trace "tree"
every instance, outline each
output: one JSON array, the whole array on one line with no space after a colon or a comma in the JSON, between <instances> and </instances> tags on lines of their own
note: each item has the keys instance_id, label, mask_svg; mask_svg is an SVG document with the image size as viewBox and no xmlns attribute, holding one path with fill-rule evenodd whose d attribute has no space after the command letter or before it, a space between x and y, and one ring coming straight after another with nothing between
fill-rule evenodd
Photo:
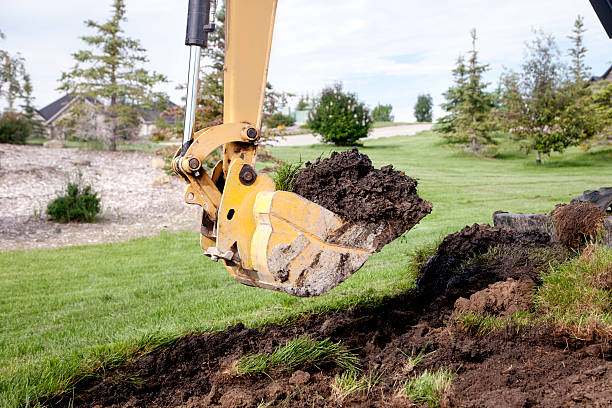
<instances>
[{"instance_id":1,"label":"tree","mask_svg":"<svg viewBox=\"0 0 612 408\"><path fill-rule=\"evenodd\" d=\"M455 84L446 91L444 95L447 101L441 107L450 114L441 119L437 130L444 132L449 140L464 143L469 143L474 153L478 154L484 145L491 145L495 143L491 133L495 128L493 120L492 111L495 104L495 99L493 93L487 91L488 83L484 82L483 74L489 70L488 64L481 64L478 59L478 53L476 49L476 42L477 38L475 29L471 30L472 48L468 53L468 59L459 56L453 75Z\"/></svg>"},{"instance_id":2,"label":"tree","mask_svg":"<svg viewBox=\"0 0 612 408\"><path fill-rule=\"evenodd\" d=\"M359 102L356 94L343 91L341 82L332 86L324 88L320 97L315 102L308 121L308 127L314 132L323 136L324 141L344 146L349 145L354 145L358 140L367 136L371 127L373 122L368 109L364 104Z\"/></svg>"},{"instance_id":3,"label":"tree","mask_svg":"<svg viewBox=\"0 0 612 408\"><path fill-rule=\"evenodd\" d=\"M375 122L393 122L394 118L392 114L392 105L384 105L378 104L372 111L372 117Z\"/></svg>"},{"instance_id":4,"label":"tree","mask_svg":"<svg viewBox=\"0 0 612 408\"><path fill-rule=\"evenodd\" d=\"M205 63L200 73L200 86L198 92L197 107L195 115L195 129L202 129L221 124L223 120L224 98L224 71L225 49L225 3L221 2L217 10L215 30L209 34L207 47L202 50L202 55ZM274 90L271 84L267 82L263 110L263 120L279 113L281 107L285 106L291 94ZM168 115L174 117L182 117L184 113L184 107L174 107L167 110ZM177 122L177 133L181 135L184 123Z\"/></svg>"},{"instance_id":5,"label":"tree","mask_svg":"<svg viewBox=\"0 0 612 408\"><path fill-rule=\"evenodd\" d=\"M12 113L15 109L15 102L21 99L24 103L24 110L32 106L32 89L30 77L27 73L25 66L25 59L18 54L12 56L8 51L0 49L0 98L6 100L7 104L7 110ZM0 29L0 41L6 38L3 32Z\"/></svg>"},{"instance_id":6,"label":"tree","mask_svg":"<svg viewBox=\"0 0 612 408\"><path fill-rule=\"evenodd\" d=\"M537 151L536 163L541 163L543 153L548 155L552 152L563 152L567 147L580 144L600 131L602 125L592 100L584 86L584 67L579 62L580 58L575 58L569 78L565 67L560 60L560 54L553 36L536 31L534 40L528 44L521 73L508 72L503 77L503 92L500 116L503 125L521 144L521 148L528 153L533 150ZM580 35L577 35L573 50L583 56L586 51L581 44Z\"/></svg>"},{"instance_id":7,"label":"tree","mask_svg":"<svg viewBox=\"0 0 612 408\"><path fill-rule=\"evenodd\" d=\"M414 114L417 122L432 122L433 114L432 115L433 103L433 99L430 94L422 94L418 96L417 101L414 108Z\"/></svg>"},{"instance_id":8,"label":"tree","mask_svg":"<svg viewBox=\"0 0 612 408\"><path fill-rule=\"evenodd\" d=\"M125 0L114 0L112 7L113 13L109 20L103 23L98 23L92 20L84 21L87 27L96 31L95 35L80 37L89 46L89 50L82 50L72 54L76 64L70 71L62 73L59 89L78 97L80 108L74 110L75 120L71 125L81 132L87 132L91 117L91 105L97 115L102 115L107 131L103 136L109 144L110 150L116 150L117 138L128 137L136 133L139 127L138 109L147 109L158 108L167 103L167 97L153 90L158 83L167 81L163 75L148 71L142 67L148 61L145 55L146 50L142 47L139 41L125 36L121 25L126 19ZM86 97L94 102L89 106L85 105Z\"/></svg>"},{"instance_id":9,"label":"tree","mask_svg":"<svg viewBox=\"0 0 612 408\"><path fill-rule=\"evenodd\" d=\"M571 58L570 70L573 82L579 85L583 85L588 80L590 68L586 64L585 60L587 51L588 51L584 43L583 37L586 30L584 26L584 20L582 16L578 15L574 23L573 35L567 36L573 44L568 53Z\"/></svg>"},{"instance_id":10,"label":"tree","mask_svg":"<svg viewBox=\"0 0 612 408\"><path fill-rule=\"evenodd\" d=\"M311 99L308 95L304 96L305 95L301 95L299 100L296 106L296 111L302 111L307 110L311 107L312 103Z\"/></svg>"}]
</instances>

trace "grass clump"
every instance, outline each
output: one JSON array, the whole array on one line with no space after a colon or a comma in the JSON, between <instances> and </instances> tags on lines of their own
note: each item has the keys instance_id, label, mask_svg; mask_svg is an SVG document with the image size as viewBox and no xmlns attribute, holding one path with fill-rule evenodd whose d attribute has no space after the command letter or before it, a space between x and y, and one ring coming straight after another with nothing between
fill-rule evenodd
<instances>
[{"instance_id":1,"label":"grass clump","mask_svg":"<svg viewBox=\"0 0 612 408\"><path fill-rule=\"evenodd\" d=\"M358 371L358 356L353 352L342 347L341 342L334 343L328 338L324 340L320 341L312 339L307 336L302 336L292 340L285 345L275 350L271 353L263 353L246 355L239 359L236 365L236 372L241 375L252 373L266 373L270 370L277 367L282 367L289 371L293 371L299 368L305 368L314 367L319 368L327 364L334 364L343 369L350 371Z\"/></svg>"},{"instance_id":2,"label":"grass clump","mask_svg":"<svg viewBox=\"0 0 612 408\"><path fill-rule=\"evenodd\" d=\"M409 380L405 381L401 388L401 392L415 403L421 403L426 404L431 408L435 408L440 407L440 403L445 395L449 392L455 373L446 369L441 369L434 372L426 370L419 376Z\"/></svg>"},{"instance_id":3,"label":"grass clump","mask_svg":"<svg viewBox=\"0 0 612 408\"><path fill-rule=\"evenodd\" d=\"M381 382L382 374L370 369L367 374L363 374L356 370L348 370L336 375L331 385L333 391L337 399L341 401L345 399L349 394L357 392L365 391L369 392L373 387Z\"/></svg>"},{"instance_id":4,"label":"grass clump","mask_svg":"<svg viewBox=\"0 0 612 408\"><path fill-rule=\"evenodd\" d=\"M426 344L417 354L413 348L410 353L411 354L406 353L400 349L398 349L407 359L404 368L404 372L407 373L411 372L421 363L423 359L435 353L435 351L428 353L424 353L428 345Z\"/></svg>"},{"instance_id":5,"label":"grass clump","mask_svg":"<svg viewBox=\"0 0 612 408\"><path fill-rule=\"evenodd\" d=\"M557 266L551 268L549 273L542 277L543 283L535 297L536 304L546 317L557 323L574 335L580 337L584 334L590 334L594 330L601 334L612 336L612 249L597 245L591 245L583 251L582 255L569 260Z\"/></svg>"},{"instance_id":6,"label":"grass clump","mask_svg":"<svg viewBox=\"0 0 612 408\"><path fill-rule=\"evenodd\" d=\"M458 326L463 330L474 335L481 336L485 336L494 331L508 326L512 327L518 332L524 327L532 325L534 322L534 317L532 313L524 311L519 311L510 317L502 317L485 314L470 313L460 314L455 320Z\"/></svg>"},{"instance_id":7,"label":"grass clump","mask_svg":"<svg viewBox=\"0 0 612 408\"><path fill-rule=\"evenodd\" d=\"M283 163L279 164L278 168L272 176L273 182L274 180L276 186L276 190L281 191L293 191L294 188L297 181L297 177L303 165L301 158L298 162L294 163Z\"/></svg>"},{"instance_id":8,"label":"grass clump","mask_svg":"<svg viewBox=\"0 0 612 408\"><path fill-rule=\"evenodd\" d=\"M91 186L87 185L83 185L79 177L80 180L67 182L66 190L48 204L46 212L54 222L94 222L101 209L100 203L101 199L96 192L93 191Z\"/></svg>"}]
</instances>

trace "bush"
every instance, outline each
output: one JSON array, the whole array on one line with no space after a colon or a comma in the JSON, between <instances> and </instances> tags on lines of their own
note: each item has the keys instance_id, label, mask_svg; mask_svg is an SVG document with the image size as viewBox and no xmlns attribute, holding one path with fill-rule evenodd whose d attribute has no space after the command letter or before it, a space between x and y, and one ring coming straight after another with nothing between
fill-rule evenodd
<instances>
[{"instance_id":1,"label":"bush","mask_svg":"<svg viewBox=\"0 0 612 408\"><path fill-rule=\"evenodd\" d=\"M337 84L323 90L320 98L315 101L308 123L309 128L314 132L321 135L324 141L333 143L342 146L353 145L361 138L367 137L373 122L368 109L364 104L359 102L355 93L344 93L342 89L342 84Z\"/></svg>"},{"instance_id":2,"label":"bush","mask_svg":"<svg viewBox=\"0 0 612 408\"><path fill-rule=\"evenodd\" d=\"M27 137L31 134L32 130L30 121L25 117L21 115L9 112L4 112L0 118L0 143L24 144Z\"/></svg>"},{"instance_id":3,"label":"bush","mask_svg":"<svg viewBox=\"0 0 612 408\"><path fill-rule=\"evenodd\" d=\"M394 118L392 114L392 105L382 105L378 104L372 111L372 117L375 122L393 122Z\"/></svg>"},{"instance_id":4,"label":"bush","mask_svg":"<svg viewBox=\"0 0 612 408\"><path fill-rule=\"evenodd\" d=\"M53 200L48 204L46 212L54 222L69 222L73 221L80 222L94 222L101 209L100 204L101 198L93 191L91 186L82 186L80 182L69 181L65 192Z\"/></svg>"},{"instance_id":5,"label":"bush","mask_svg":"<svg viewBox=\"0 0 612 408\"><path fill-rule=\"evenodd\" d=\"M282 126L286 127L294 125L295 121L291 116L285 115L279 112L269 116L264 119L264 123L268 129L278 128Z\"/></svg>"}]
</instances>

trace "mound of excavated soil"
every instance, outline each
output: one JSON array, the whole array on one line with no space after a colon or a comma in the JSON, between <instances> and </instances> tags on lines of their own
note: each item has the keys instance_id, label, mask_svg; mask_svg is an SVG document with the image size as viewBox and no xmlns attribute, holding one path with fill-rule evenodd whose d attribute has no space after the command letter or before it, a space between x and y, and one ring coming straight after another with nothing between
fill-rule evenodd
<instances>
[{"instance_id":1,"label":"mound of excavated soil","mask_svg":"<svg viewBox=\"0 0 612 408\"><path fill-rule=\"evenodd\" d=\"M298 173L294 192L330 210L345 219L357 223L377 226L381 223L386 223L384 242L379 243L378 248L398 237L418 223L421 219L431 212L433 207L431 203L420 198L417 193L417 181L407 176L403 172L394 170L392 164L376 170L367 155L361 154L356 148L341 153L333 152L329 158L309 163Z\"/></svg>"},{"instance_id":2,"label":"mound of excavated soil","mask_svg":"<svg viewBox=\"0 0 612 408\"><path fill-rule=\"evenodd\" d=\"M510 278L505 281L493 283L486 288L471 295L469 299L461 297L455 302L455 311L460 314L468 313L483 314L505 317L509 317L513 315L518 311L528 311L532 303L530 297L534 294L535 286L535 282L528 278L517 280Z\"/></svg>"},{"instance_id":3,"label":"mound of excavated soil","mask_svg":"<svg viewBox=\"0 0 612 408\"><path fill-rule=\"evenodd\" d=\"M563 204L556 207L550 214L554 219L557 235L561 243L570 248L576 248L586 240L595 238L603 228L603 224L602 220L607 216L606 212L590 202L575 202L571 204Z\"/></svg>"},{"instance_id":4,"label":"mound of excavated soil","mask_svg":"<svg viewBox=\"0 0 612 408\"><path fill-rule=\"evenodd\" d=\"M533 256L533 249L552 246L549 235L535 230L523 232L505 228L474 224L444 238L436 253L422 268L417 283L417 294L427 299L434 299L442 295L453 301L460 296L465 297L488 286L493 283L511 278L515 279L526 278L536 281L540 273L539 267L547 264L552 259L543 259ZM476 255L486 254L489 249L500 245L503 249L486 261L465 262ZM562 257L567 256L566 251L556 247L557 251L552 253Z\"/></svg>"},{"instance_id":5,"label":"mound of excavated soil","mask_svg":"<svg viewBox=\"0 0 612 408\"><path fill-rule=\"evenodd\" d=\"M417 296L412 292L388 300L374 308L357 308L334 314L309 316L289 326L269 325L262 329L250 329L238 324L221 333L185 337L173 348L141 357L130 365L101 373L99 377L86 378L76 386L74 407L309 407L407 407L415 405L397 393L401 382L422 372L446 368L456 372L451 391L444 399L446 406L477 407L560 407L603 407L612 405L612 348L599 340L569 343L563 338L555 337L554 330L544 327L518 330L501 330L480 338L457 328L452 317L454 302L443 289L424 290L423 277L434 273L431 266L443 259L436 273L450 281L454 276L443 269L449 266L455 274L468 271L488 282L497 277L502 283L490 286L477 280L463 280L461 285L454 286L438 282L441 288L454 288L456 295L466 298L484 288L488 297L504 297L481 302L489 305L497 303L513 306L512 293L522 296L528 288L512 283L527 281L550 257L539 262L534 254L544 249L552 254L554 250L538 235L514 234L510 231L474 225L446 238L435 257L422 268L421 290L430 296ZM352 393L342 400L330 387L340 369L332 365L300 370L294 373L277 369L265 375L237 376L232 367L236 360L248 353L268 352L303 334L319 339L330 338L357 352L364 371L373 370L381 375L381 381L368 392ZM417 367L410 366L406 356L424 349L426 356ZM50 402L52 406L68 406L71 395ZM498 255L489 259L492 250ZM514 275L517 280L505 280Z\"/></svg>"}]
</instances>

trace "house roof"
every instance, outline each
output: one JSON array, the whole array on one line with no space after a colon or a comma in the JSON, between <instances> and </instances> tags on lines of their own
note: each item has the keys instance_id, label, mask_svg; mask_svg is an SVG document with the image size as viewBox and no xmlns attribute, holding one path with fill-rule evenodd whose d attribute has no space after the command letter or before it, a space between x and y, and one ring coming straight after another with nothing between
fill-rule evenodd
<instances>
[{"instance_id":1,"label":"house roof","mask_svg":"<svg viewBox=\"0 0 612 408\"><path fill-rule=\"evenodd\" d=\"M66 94L50 104L36 111L43 119L47 122L56 116L60 112L73 102L74 98L72 95ZM154 109L138 108L139 113L144 121L148 123L154 123L162 111L154 110ZM100 102L86 95L85 99L93 104L100 104ZM169 102L168 106L177 106L173 103Z\"/></svg>"},{"instance_id":2,"label":"house roof","mask_svg":"<svg viewBox=\"0 0 612 408\"><path fill-rule=\"evenodd\" d=\"M48 105L36 111L47 122L74 100L73 96L67 94ZM88 101L95 104L100 102L98 102L94 99L90 97L85 97Z\"/></svg>"},{"instance_id":3,"label":"house roof","mask_svg":"<svg viewBox=\"0 0 612 408\"><path fill-rule=\"evenodd\" d=\"M159 115L163 112L155 109L139 108L138 109L139 113L144 121L147 123L152 123L156 121L159 116ZM168 103L167 107L176 107L177 105L170 101L168 101Z\"/></svg>"},{"instance_id":4,"label":"house roof","mask_svg":"<svg viewBox=\"0 0 612 408\"><path fill-rule=\"evenodd\" d=\"M602 76L595 76L591 77L591 81L598 81L606 79L612 72L612 64Z\"/></svg>"}]
</instances>

